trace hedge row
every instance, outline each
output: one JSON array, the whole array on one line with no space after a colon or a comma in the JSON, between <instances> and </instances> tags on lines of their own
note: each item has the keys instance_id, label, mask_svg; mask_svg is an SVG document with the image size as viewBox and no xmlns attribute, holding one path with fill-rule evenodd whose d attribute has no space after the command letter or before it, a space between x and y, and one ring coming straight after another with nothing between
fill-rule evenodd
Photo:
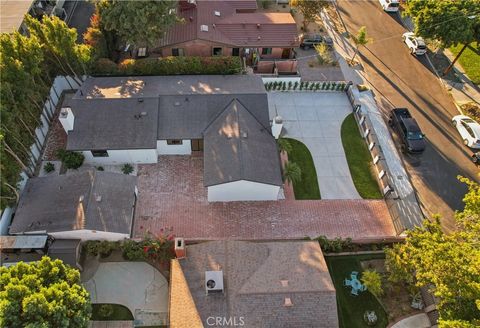
<instances>
[{"instance_id":1,"label":"hedge row","mask_svg":"<svg viewBox=\"0 0 480 328\"><path fill-rule=\"evenodd\" d=\"M268 82L264 84L267 91L276 90L280 91L295 90L310 90L314 91L319 90L344 91L345 91L348 85L342 82L311 82L307 81L303 82L293 82L289 81L289 82L276 81L274 82Z\"/></svg>"},{"instance_id":2,"label":"hedge row","mask_svg":"<svg viewBox=\"0 0 480 328\"><path fill-rule=\"evenodd\" d=\"M106 75L108 76L123 75L193 75L197 74L224 75L236 74L242 71L241 61L239 57L221 56L213 57L169 57L136 59L127 59L118 64L106 58L101 58L93 65L91 75Z\"/></svg>"}]
</instances>

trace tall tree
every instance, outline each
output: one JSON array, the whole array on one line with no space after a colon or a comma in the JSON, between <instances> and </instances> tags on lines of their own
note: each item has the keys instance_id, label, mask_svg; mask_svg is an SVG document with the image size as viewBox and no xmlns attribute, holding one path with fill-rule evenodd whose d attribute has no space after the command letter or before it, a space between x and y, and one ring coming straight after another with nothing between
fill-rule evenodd
<instances>
[{"instance_id":1,"label":"tall tree","mask_svg":"<svg viewBox=\"0 0 480 328\"><path fill-rule=\"evenodd\" d=\"M462 44L464 45L449 67L445 70L444 75L448 72L469 44L475 41L480 42L480 1L476 0L463 0L459 1L445 0L408 0L405 13L411 16L415 25L415 33L425 38L438 40L443 47L449 47L453 45Z\"/></svg>"},{"instance_id":2,"label":"tall tree","mask_svg":"<svg viewBox=\"0 0 480 328\"><path fill-rule=\"evenodd\" d=\"M41 42L50 72L49 73L54 76L59 75L68 75L73 76L78 83L82 82L81 76L87 74L87 68L91 59L91 47L84 44L77 44L77 31L68 27L65 22L56 16L48 17L43 15L42 22L28 15L25 18L26 25L31 36L36 38Z\"/></svg>"},{"instance_id":3,"label":"tall tree","mask_svg":"<svg viewBox=\"0 0 480 328\"><path fill-rule=\"evenodd\" d=\"M63 264L61 260L52 260L46 256L39 261L28 264L22 262L8 268L0 266L0 326L13 328L20 327L88 327L91 310L90 300L87 291L80 285L80 275L79 271Z\"/></svg>"},{"instance_id":4,"label":"tall tree","mask_svg":"<svg viewBox=\"0 0 480 328\"><path fill-rule=\"evenodd\" d=\"M113 0L101 0L96 3L102 24L107 31L113 31L121 38L128 43L151 45L155 44L163 37L165 32L174 24L180 21L176 14L177 2L166 0L133 1Z\"/></svg>"},{"instance_id":5,"label":"tall tree","mask_svg":"<svg viewBox=\"0 0 480 328\"><path fill-rule=\"evenodd\" d=\"M433 222L425 221L423 227L418 227L408 233L405 243L396 245L391 249L386 251L386 264L391 274L389 278L396 282L402 280L420 287L429 286L434 294L439 300L438 308L440 316L440 327L478 327L480 323L480 207L480 186L474 182L467 179L461 178L468 186L468 192L464 198L465 208L462 212L456 212L456 219L458 230L447 235L441 229L438 218Z\"/></svg>"},{"instance_id":6,"label":"tall tree","mask_svg":"<svg viewBox=\"0 0 480 328\"><path fill-rule=\"evenodd\" d=\"M302 14L304 18L303 25L304 31L307 32L307 28L308 24L314 22L316 18L320 13L322 9L328 6L330 1L326 0L291 0L290 5L297 8Z\"/></svg>"}]
</instances>

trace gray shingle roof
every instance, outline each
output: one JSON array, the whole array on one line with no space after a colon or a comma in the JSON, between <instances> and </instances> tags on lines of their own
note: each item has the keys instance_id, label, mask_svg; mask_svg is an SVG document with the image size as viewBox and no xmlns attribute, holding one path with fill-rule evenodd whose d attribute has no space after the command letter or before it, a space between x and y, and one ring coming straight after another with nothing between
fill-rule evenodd
<instances>
[{"instance_id":1,"label":"gray shingle roof","mask_svg":"<svg viewBox=\"0 0 480 328\"><path fill-rule=\"evenodd\" d=\"M19 233L33 231L59 232L84 229L129 234L131 233L132 217L132 212L135 199L134 193L137 177L128 175L92 170L68 175L42 177L29 179L20 198L9 233ZM101 199L96 198L101 195Z\"/></svg>"},{"instance_id":2,"label":"gray shingle roof","mask_svg":"<svg viewBox=\"0 0 480 328\"><path fill-rule=\"evenodd\" d=\"M244 180L282 186L279 155L275 140L267 128L260 123L238 100L234 99L216 119L209 125L204 134L204 185L209 186L235 181Z\"/></svg>"},{"instance_id":3,"label":"gray shingle roof","mask_svg":"<svg viewBox=\"0 0 480 328\"><path fill-rule=\"evenodd\" d=\"M189 318L198 317L207 327L207 317L244 317L245 327L308 327L329 328L338 327L338 323L335 290L318 242L308 241L276 242L260 243L237 241L216 241L187 246L187 258L173 261L171 277L175 284L171 284L170 311L171 327L188 327ZM223 270L225 294L213 294L205 295L205 271L215 271ZM286 296L291 299L293 306L289 307L284 306ZM289 282L282 285L282 280Z\"/></svg>"},{"instance_id":4,"label":"gray shingle roof","mask_svg":"<svg viewBox=\"0 0 480 328\"><path fill-rule=\"evenodd\" d=\"M79 99L70 99L66 105L71 107L75 118L74 125L74 129L68 133L67 150L84 150L141 149L156 149L157 133L158 109L158 99L154 98L148 98L139 103L138 99L91 99L87 101Z\"/></svg>"},{"instance_id":5,"label":"gray shingle roof","mask_svg":"<svg viewBox=\"0 0 480 328\"><path fill-rule=\"evenodd\" d=\"M234 98L240 100L264 127L269 127L268 104L267 94L240 94L226 94L200 95L178 96L160 96L158 130L158 139L199 139L203 138L203 132L207 127L227 106Z\"/></svg>"},{"instance_id":6,"label":"gray shingle roof","mask_svg":"<svg viewBox=\"0 0 480 328\"><path fill-rule=\"evenodd\" d=\"M205 94L266 94L261 77L250 75L179 75L177 76L139 76L117 77L89 77L82 85L75 95L75 99L114 98L157 98L161 96Z\"/></svg>"}]
</instances>

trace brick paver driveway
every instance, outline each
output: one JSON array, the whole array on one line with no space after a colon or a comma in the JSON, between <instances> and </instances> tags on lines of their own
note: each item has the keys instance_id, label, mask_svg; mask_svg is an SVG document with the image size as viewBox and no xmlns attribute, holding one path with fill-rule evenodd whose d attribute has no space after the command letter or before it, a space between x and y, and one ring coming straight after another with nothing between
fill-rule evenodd
<instances>
[{"instance_id":1,"label":"brick paver driveway","mask_svg":"<svg viewBox=\"0 0 480 328\"><path fill-rule=\"evenodd\" d=\"M134 231L135 237L142 237L147 232L158 233L163 228L173 227L174 234L190 240L239 239L247 240L284 239L297 239L307 236L314 237L325 235L330 238L339 237L358 239L395 236L395 232L386 206L383 200L327 200L297 201L293 200L250 202L208 203L206 189L203 185L203 158L186 156L160 156L157 164L139 165L138 178L139 196L136 211Z\"/></svg>"},{"instance_id":2,"label":"brick paver driveway","mask_svg":"<svg viewBox=\"0 0 480 328\"><path fill-rule=\"evenodd\" d=\"M159 233L162 228L173 228L174 234L192 240L237 239L249 240L301 238L307 236L314 237L325 235L331 238L340 237L358 239L395 236L395 232L386 206L383 200L321 200L301 201L291 200L260 202L207 203L207 190L203 185L203 158L186 156L160 156L157 164L139 165L138 180L139 194L135 218L134 237L143 237L146 232Z\"/></svg>"}]
</instances>

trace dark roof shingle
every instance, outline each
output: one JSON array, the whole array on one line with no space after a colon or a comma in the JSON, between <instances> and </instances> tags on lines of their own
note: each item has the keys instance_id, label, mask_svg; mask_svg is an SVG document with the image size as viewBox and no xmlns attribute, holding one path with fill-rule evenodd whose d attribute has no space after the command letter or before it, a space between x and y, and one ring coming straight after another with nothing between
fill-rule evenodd
<instances>
[{"instance_id":1,"label":"dark roof shingle","mask_svg":"<svg viewBox=\"0 0 480 328\"><path fill-rule=\"evenodd\" d=\"M135 201L134 192L136 184L136 177L122 174L92 170L66 175L41 177L29 179L21 195L10 230L12 234L35 231L58 232L77 230L92 230L127 234L131 234L133 206Z\"/></svg>"}]
</instances>

